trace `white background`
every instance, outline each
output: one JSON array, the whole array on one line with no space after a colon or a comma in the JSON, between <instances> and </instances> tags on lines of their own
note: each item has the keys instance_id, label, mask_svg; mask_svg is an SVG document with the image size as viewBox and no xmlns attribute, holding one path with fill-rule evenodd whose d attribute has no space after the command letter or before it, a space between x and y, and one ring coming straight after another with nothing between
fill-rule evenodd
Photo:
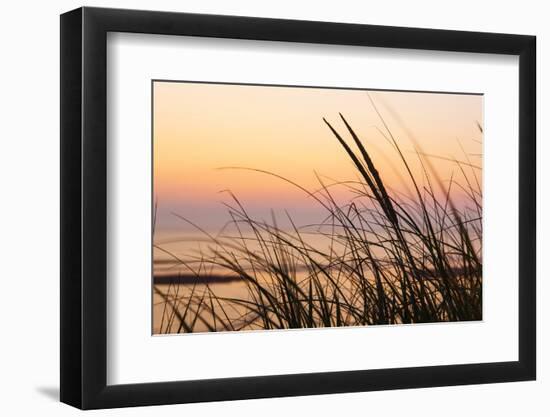
<instances>
[{"instance_id":1,"label":"white background","mask_svg":"<svg viewBox=\"0 0 550 417\"><path fill-rule=\"evenodd\" d=\"M517 361L517 272L517 204L508 204L518 200L518 58L512 56L393 50L377 48L331 46L238 40L222 40L112 33L108 38L108 139L108 291L108 384L116 384L332 371L508 361ZM445 323L408 326L382 326L267 332L225 333L151 337L151 227L151 79L176 79L203 81L248 82L269 84L387 88L423 91L483 92L483 215L483 288L483 322ZM502 224L511 232L502 239ZM208 367L202 361L189 358L208 358ZM406 352L402 347L402 340L407 340Z\"/></svg>"},{"instance_id":2,"label":"white background","mask_svg":"<svg viewBox=\"0 0 550 417\"><path fill-rule=\"evenodd\" d=\"M57 415L72 415L78 412L58 402L58 294L59 252L58 248L59 172L58 168L59 94L58 14L82 4L72 1L59 1L54 4L42 2L10 3L3 8L1 30L2 53L1 78L2 147L0 177L3 200L0 206L3 295L0 307L2 334L0 361L0 409L4 415L28 415L34 413ZM550 408L547 393L550 389L550 368L546 353L550 340L550 303L542 304L543 294L550 294L550 287L545 277L550 271L546 261L539 262L538 308L539 361L537 382L382 392L160 407L95 412L100 415L225 415L252 415L311 414L332 416L336 414L356 415L373 414L421 416L504 415L547 416ZM291 1L264 2L250 1L133 1L89 1L87 5L293 18L394 25L536 34L538 38L538 74L548 67L550 30L546 23L543 2L529 1L515 2L509 5L502 1L480 2L467 0L447 4L436 1L347 2ZM550 177L550 167L541 163L550 152L540 139L548 134L548 124L542 117L549 91L548 83L538 78L539 156L539 214L549 210L549 190L543 191L543 185ZM550 223L547 217L539 216L539 259L543 260L549 248Z\"/></svg>"}]
</instances>

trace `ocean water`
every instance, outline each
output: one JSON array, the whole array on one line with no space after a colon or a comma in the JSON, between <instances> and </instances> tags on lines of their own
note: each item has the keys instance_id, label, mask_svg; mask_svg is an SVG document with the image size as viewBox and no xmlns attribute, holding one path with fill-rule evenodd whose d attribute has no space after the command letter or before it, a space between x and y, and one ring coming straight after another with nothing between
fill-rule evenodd
<instances>
[{"instance_id":1,"label":"ocean water","mask_svg":"<svg viewBox=\"0 0 550 417\"><path fill-rule=\"evenodd\" d=\"M176 313L183 314L187 309L189 297L208 299L210 291L220 298L250 299L248 287L234 272L227 268L219 265L219 256L224 256L231 259L242 258L245 250L265 256L261 246L255 236L251 233L240 235L236 233L227 233L213 237L223 243L222 246L203 234L170 232L156 235L153 251L153 271L156 282L154 286L153 305L153 333L174 333L182 330ZM301 236L303 244L325 253L331 253L335 256L343 250L342 246L327 236L305 231ZM308 276L307 267L295 256L293 264L288 268L298 283ZM253 276L269 281L269 273L253 268L248 262L241 260L240 265ZM232 305L228 314L237 321L242 314L244 309ZM195 331L208 331L207 326L198 320L195 326ZM291 231L285 231L282 236L287 240L296 235ZM267 241L264 244L270 247L270 256L275 256L271 242ZM320 264L327 261L319 256ZM300 241L294 239L295 244ZM299 253L294 250L294 255Z\"/></svg>"},{"instance_id":2,"label":"ocean water","mask_svg":"<svg viewBox=\"0 0 550 417\"><path fill-rule=\"evenodd\" d=\"M227 233L210 237L195 233L173 233L157 234L153 251L154 277L156 281L153 293L153 334L185 332L178 317L185 316L187 322L193 321L197 304L202 305L202 312L214 309L237 328L245 328L252 331L254 327L245 325L250 322L250 310L244 307L244 303L254 300L248 284L227 266L228 262L238 263L241 268L268 288L273 288L272 275L256 263L249 263L250 254L255 254L261 259L270 258L272 263L276 263L279 258L292 259L291 263L281 263L287 272L302 289L306 289L311 270L301 259L299 249L288 249L288 244L277 248L276 238L265 234L261 243L254 234ZM299 247L305 245L314 258L318 265L330 271L331 279L336 278L338 291L350 300L357 296L357 281L353 282L346 272L342 273L338 266L330 265L330 261L344 255L349 259L349 249L330 233L315 231L301 233L299 240L293 231L281 232L281 238L288 240ZM201 315L193 323L193 332L209 331L210 326L220 330L225 330L211 314ZM377 259L383 259L385 255L382 250L370 247ZM366 264L361 274L369 280L373 279ZM433 277L427 267L424 271L427 286ZM459 276L461 265L456 264L452 267ZM329 284L321 275L321 285ZM328 287L335 288L332 282ZM195 302L189 303L190 298ZM366 256L359 254L353 256Z\"/></svg>"}]
</instances>

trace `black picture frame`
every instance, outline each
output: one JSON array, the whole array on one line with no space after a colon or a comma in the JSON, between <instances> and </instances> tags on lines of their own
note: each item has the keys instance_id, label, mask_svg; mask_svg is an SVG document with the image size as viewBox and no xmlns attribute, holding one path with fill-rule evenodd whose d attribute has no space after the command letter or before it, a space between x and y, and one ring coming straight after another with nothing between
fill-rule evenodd
<instances>
[{"instance_id":1,"label":"black picture frame","mask_svg":"<svg viewBox=\"0 0 550 417\"><path fill-rule=\"evenodd\" d=\"M83 7L61 15L61 310L61 379L61 401L82 409L87 409L275 397L533 380L536 376L536 119L536 38L531 36L288 20L163 12L94 8ZM107 310L106 254L107 234L107 181L106 40L108 32L121 32L312 43L515 55L519 58L519 361L505 362L265 376L107 386Z\"/></svg>"}]
</instances>

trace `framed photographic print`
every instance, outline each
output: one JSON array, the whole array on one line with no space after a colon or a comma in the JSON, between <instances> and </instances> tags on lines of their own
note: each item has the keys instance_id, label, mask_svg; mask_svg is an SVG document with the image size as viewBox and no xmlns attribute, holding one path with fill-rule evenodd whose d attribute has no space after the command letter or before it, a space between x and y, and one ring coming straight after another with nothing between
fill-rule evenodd
<instances>
[{"instance_id":1,"label":"framed photographic print","mask_svg":"<svg viewBox=\"0 0 550 417\"><path fill-rule=\"evenodd\" d=\"M535 258L536 234L535 155L535 37L528 36L242 17L92 8L81 8L61 15L61 401L85 409L531 380L536 376Z\"/></svg>"}]
</instances>

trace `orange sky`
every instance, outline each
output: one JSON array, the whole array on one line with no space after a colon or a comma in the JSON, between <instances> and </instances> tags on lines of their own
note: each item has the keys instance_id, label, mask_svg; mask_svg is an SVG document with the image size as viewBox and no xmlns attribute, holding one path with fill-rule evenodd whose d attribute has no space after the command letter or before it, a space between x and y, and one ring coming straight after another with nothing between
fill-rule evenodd
<instances>
[{"instance_id":1,"label":"orange sky","mask_svg":"<svg viewBox=\"0 0 550 417\"><path fill-rule=\"evenodd\" d=\"M333 180L354 180L356 173L349 159L321 118L326 117L345 138L351 140L338 116L341 111L363 141L388 186L400 191L406 191L394 171L404 172L397 155L376 128L383 129L383 124L375 112L365 90L326 89L164 82L154 82L154 195L158 204L157 231L185 229L185 225L170 213L176 212L210 230L216 230L227 219L226 211L220 203L229 199L220 190L230 189L253 211L263 216L271 208L278 210L288 209L302 223L321 214L308 198L282 181L259 173L235 170L221 170L217 168L235 166L257 168L279 174L313 190L320 188L315 171L329 183ZM475 121L482 123L482 96L470 95L372 91L371 96L415 170L421 169L415 161L414 147L410 139L410 132L425 153L464 160L462 146L475 165L481 165L482 140ZM447 180L456 168L455 164L436 159L430 159L441 177Z\"/></svg>"}]
</instances>

